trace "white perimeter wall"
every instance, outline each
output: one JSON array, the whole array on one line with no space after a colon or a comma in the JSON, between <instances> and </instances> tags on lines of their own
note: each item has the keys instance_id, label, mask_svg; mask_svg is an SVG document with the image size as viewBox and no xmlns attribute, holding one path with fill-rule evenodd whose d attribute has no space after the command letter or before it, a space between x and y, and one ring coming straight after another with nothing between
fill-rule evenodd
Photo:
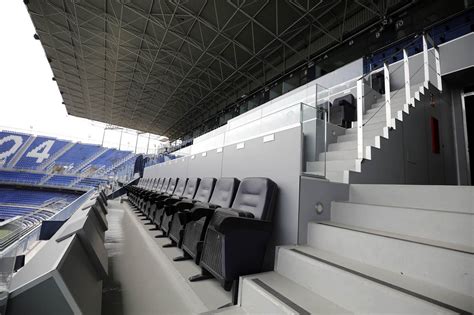
<instances>
[{"instance_id":1,"label":"white perimeter wall","mask_svg":"<svg viewBox=\"0 0 474 315\"><path fill-rule=\"evenodd\" d=\"M267 177L273 180L278 186L279 192L273 219L274 224L272 242L267 253L266 268L273 268L274 245L281 245L296 244L298 240L299 179L301 170L301 129L299 125L293 128L270 134L264 137L259 137L235 144L225 146L220 150L213 149L202 153L184 157L145 168L144 177L180 177L185 178L202 177L234 177L241 179L248 177Z\"/></svg>"}]
</instances>

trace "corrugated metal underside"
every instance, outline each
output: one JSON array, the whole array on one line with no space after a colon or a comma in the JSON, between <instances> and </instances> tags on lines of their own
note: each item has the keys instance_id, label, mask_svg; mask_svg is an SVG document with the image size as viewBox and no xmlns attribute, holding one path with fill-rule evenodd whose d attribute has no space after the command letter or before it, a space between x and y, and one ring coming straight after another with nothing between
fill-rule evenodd
<instances>
[{"instance_id":1,"label":"corrugated metal underside","mask_svg":"<svg viewBox=\"0 0 474 315\"><path fill-rule=\"evenodd\" d=\"M347 36L382 17L392 8L407 2L399 0L375 1L344 1L268 0L264 1L210 0L179 1L175 0L29 0L28 9L49 60L69 114L175 138L191 126L197 126L207 117L221 110L245 91L265 85L269 80L295 65L300 64L315 54L343 41Z\"/></svg>"}]
</instances>

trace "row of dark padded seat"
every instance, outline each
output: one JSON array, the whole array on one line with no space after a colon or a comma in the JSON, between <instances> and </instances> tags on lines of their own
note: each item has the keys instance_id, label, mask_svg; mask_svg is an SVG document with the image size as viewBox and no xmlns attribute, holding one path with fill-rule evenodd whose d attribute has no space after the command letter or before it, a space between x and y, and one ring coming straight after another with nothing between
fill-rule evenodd
<instances>
[{"instance_id":1,"label":"row of dark padded seat","mask_svg":"<svg viewBox=\"0 0 474 315\"><path fill-rule=\"evenodd\" d=\"M163 247L177 246L183 250L183 255L174 259L176 261L191 259L202 268L201 274L191 277L190 281L204 280L213 277L219 280L226 290L230 290L237 281L239 276L261 272L267 244L271 235L273 214L278 190L276 185L271 179L258 177L246 178L240 181L236 178L224 177L217 180L213 178L165 178L141 179L137 185L127 187L129 200L138 212L163 232L159 237L169 237L171 242Z\"/></svg>"}]
</instances>

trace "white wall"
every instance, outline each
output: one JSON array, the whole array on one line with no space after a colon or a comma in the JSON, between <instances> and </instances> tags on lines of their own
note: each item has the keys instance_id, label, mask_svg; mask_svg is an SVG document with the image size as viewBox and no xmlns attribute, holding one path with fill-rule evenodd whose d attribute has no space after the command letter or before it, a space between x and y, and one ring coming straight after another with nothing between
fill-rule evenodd
<instances>
[{"instance_id":1,"label":"white wall","mask_svg":"<svg viewBox=\"0 0 474 315\"><path fill-rule=\"evenodd\" d=\"M318 95L318 102L328 99L331 100L349 92L355 93L355 79L360 77L363 73L363 60L359 59L336 70L261 105L228 121L226 125L216 129L194 139L193 145L177 151L176 155L189 155L196 154L221 147L225 145L236 143L269 133L293 127L300 121L299 104L304 103L314 106L316 103L316 95Z\"/></svg>"},{"instance_id":2,"label":"white wall","mask_svg":"<svg viewBox=\"0 0 474 315\"><path fill-rule=\"evenodd\" d=\"M221 153L215 149L159 164L145 168L144 177L213 177L217 178L224 177L235 177L241 179L248 177L267 177L273 180L279 187L279 192L273 219L274 225L274 234L267 254L266 267L273 267L274 245L281 245L296 244L298 239L299 180L301 169L301 151L302 140L301 129L299 125L273 134L274 139L270 141L264 141L270 138L259 137L236 144L224 146Z\"/></svg>"}]
</instances>

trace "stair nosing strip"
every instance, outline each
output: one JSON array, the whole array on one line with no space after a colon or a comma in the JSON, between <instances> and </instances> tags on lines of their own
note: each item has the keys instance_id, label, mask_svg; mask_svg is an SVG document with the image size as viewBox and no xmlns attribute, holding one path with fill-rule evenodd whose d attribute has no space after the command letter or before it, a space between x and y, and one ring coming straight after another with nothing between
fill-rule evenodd
<instances>
[{"instance_id":1,"label":"stair nosing strip","mask_svg":"<svg viewBox=\"0 0 474 315\"><path fill-rule=\"evenodd\" d=\"M274 289L270 286L261 280L257 278L252 278L250 280L263 289L292 309L296 311L298 314L307 315L311 314L312 313L308 311L302 307L295 303L279 292Z\"/></svg>"},{"instance_id":2,"label":"stair nosing strip","mask_svg":"<svg viewBox=\"0 0 474 315\"><path fill-rule=\"evenodd\" d=\"M361 205L376 206L391 208L409 209L413 210L430 211L440 212L447 213L461 214L474 215L474 212L470 212L454 210L450 210L434 209L409 206L403 206L389 205L373 203L369 203L363 202L365 203L350 201L351 200L347 201L336 201L334 202L349 204Z\"/></svg>"},{"instance_id":3,"label":"stair nosing strip","mask_svg":"<svg viewBox=\"0 0 474 315\"><path fill-rule=\"evenodd\" d=\"M372 235L393 239L418 244L449 250L472 255L474 252L440 245L433 244L428 242L419 241L412 239L400 237L393 235L389 235L385 233L378 233L370 231L364 228L360 228L337 224L330 222L318 221L317 224L318 224L344 229ZM392 234L394 233L389 233Z\"/></svg>"},{"instance_id":4,"label":"stair nosing strip","mask_svg":"<svg viewBox=\"0 0 474 315\"><path fill-rule=\"evenodd\" d=\"M471 312L460 309L455 306L450 305L440 301L421 294L404 288L366 274L349 268L327 260L321 258L297 249L293 248L289 250L296 253L317 261L321 262L350 273L363 278L385 286L390 288L412 296L414 297L450 310L451 310L460 314L472 314Z\"/></svg>"}]
</instances>

